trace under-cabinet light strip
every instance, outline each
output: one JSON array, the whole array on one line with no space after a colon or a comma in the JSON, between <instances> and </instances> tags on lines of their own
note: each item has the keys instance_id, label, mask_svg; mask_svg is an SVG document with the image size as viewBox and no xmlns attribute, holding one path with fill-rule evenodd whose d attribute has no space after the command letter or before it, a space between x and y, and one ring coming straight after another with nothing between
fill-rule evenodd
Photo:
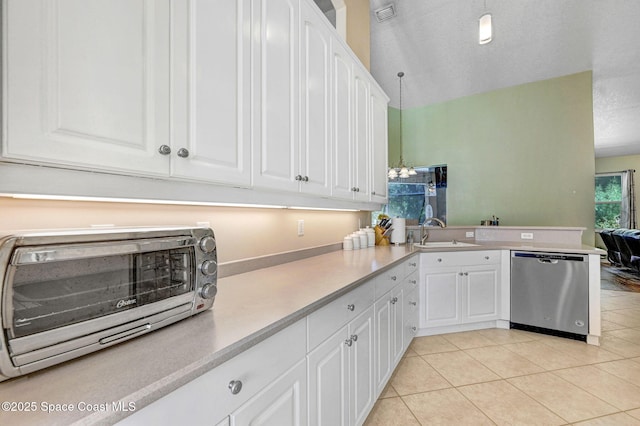
<instances>
[{"instance_id":1,"label":"under-cabinet light strip","mask_svg":"<svg viewBox=\"0 0 640 426\"><path fill-rule=\"evenodd\" d=\"M326 211L341 211L356 212L360 210L354 209L328 208L305 207L276 205L253 204L237 203L206 202L188 201L162 200L146 199L118 198L56 195L34 194L8 194L0 193L0 197L19 199L62 201L106 202L125 203L150 204L183 205L221 207L258 208L275 209L315 210Z\"/></svg>"}]
</instances>

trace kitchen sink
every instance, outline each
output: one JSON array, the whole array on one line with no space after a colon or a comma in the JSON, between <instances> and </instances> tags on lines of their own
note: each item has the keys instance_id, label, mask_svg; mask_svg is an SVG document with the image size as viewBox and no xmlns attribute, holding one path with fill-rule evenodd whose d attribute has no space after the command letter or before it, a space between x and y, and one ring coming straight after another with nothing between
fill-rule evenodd
<instances>
[{"instance_id":1,"label":"kitchen sink","mask_svg":"<svg viewBox=\"0 0 640 426\"><path fill-rule=\"evenodd\" d=\"M419 244L417 243L413 245L418 248L450 248L465 247L469 247L478 246L478 244L462 242L457 241L453 240L454 241L434 242L427 242L424 244Z\"/></svg>"}]
</instances>

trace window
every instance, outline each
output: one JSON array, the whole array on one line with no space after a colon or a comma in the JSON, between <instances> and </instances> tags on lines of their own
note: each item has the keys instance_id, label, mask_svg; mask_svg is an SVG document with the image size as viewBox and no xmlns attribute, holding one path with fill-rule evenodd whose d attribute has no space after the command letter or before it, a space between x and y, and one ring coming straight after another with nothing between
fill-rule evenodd
<instances>
[{"instance_id":1,"label":"window","mask_svg":"<svg viewBox=\"0 0 640 426\"><path fill-rule=\"evenodd\" d=\"M595 178L595 229L612 228L616 228L621 227L620 221L622 209L622 173L610 173L606 174L597 174Z\"/></svg>"}]
</instances>

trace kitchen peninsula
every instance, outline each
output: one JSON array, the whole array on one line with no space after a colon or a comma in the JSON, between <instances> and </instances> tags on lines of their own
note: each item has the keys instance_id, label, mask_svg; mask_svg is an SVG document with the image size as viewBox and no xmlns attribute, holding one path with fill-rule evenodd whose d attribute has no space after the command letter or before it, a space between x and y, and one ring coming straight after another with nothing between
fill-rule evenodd
<instances>
[{"instance_id":1,"label":"kitchen peninsula","mask_svg":"<svg viewBox=\"0 0 640 426\"><path fill-rule=\"evenodd\" d=\"M522 232L534 232L534 242L490 240L486 232L515 232L516 228L490 229L474 227L476 246L416 250L412 247L377 247L354 251L337 251L219 279L220 290L212 310L147 335L54 367L0 384L0 395L5 402L20 394L20 400L74 405L75 411L1 412L0 422L18 424L80 422L110 424L120 420L131 424L145 420L169 422L176 416L184 421L186 415L198 420L202 415L226 425L230 417L248 415L247 407L260 400L266 387L275 395L272 385L285 384L298 392L300 415L316 414L313 397L308 398L310 406L306 408L307 392L312 396L313 388L305 379L309 365L319 360L313 356L327 343L347 355L350 348L368 348L368 378L361 389L343 389L345 400L355 400L349 395L368 396L356 408L353 423L361 424L389 376L385 366L395 367L398 340L401 356L415 334L425 333L409 321L416 321L416 282L426 273L417 259L439 253L499 251L501 260L513 249L523 249L588 254L590 263L590 292L595 295L599 290L599 250L569 240L561 233L581 234L580 228L525 228ZM237 395L240 402L230 404L193 404L200 397L189 389L208 389L234 401L229 382L240 380L244 385ZM509 311L504 310L509 285L508 266L501 262L500 299L497 324L509 320ZM590 298L590 343L597 343L599 335L599 297ZM251 374L244 374L242 368L250 370L252 365L263 373L258 387L252 387ZM563 243L539 240L546 232L560 233ZM473 232L457 227L449 227L448 232ZM77 409L80 402L91 408L83 412ZM136 412L113 409L134 406ZM222 374L230 367L233 374ZM382 341L385 351L378 350ZM436 230L430 238L436 239Z\"/></svg>"}]
</instances>

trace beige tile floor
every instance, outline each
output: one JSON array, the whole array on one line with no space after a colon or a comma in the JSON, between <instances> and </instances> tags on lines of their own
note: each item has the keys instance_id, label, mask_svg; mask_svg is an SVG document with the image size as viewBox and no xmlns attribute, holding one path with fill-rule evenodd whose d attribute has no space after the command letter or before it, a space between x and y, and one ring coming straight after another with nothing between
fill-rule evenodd
<instances>
[{"instance_id":1,"label":"beige tile floor","mask_svg":"<svg viewBox=\"0 0 640 426\"><path fill-rule=\"evenodd\" d=\"M366 421L365 426L452 425L640 425L640 293L609 290L602 290L602 335L600 347L565 339L516 330L492 329L415 338L387 386Z\"/></svg>"}]
</instances>

